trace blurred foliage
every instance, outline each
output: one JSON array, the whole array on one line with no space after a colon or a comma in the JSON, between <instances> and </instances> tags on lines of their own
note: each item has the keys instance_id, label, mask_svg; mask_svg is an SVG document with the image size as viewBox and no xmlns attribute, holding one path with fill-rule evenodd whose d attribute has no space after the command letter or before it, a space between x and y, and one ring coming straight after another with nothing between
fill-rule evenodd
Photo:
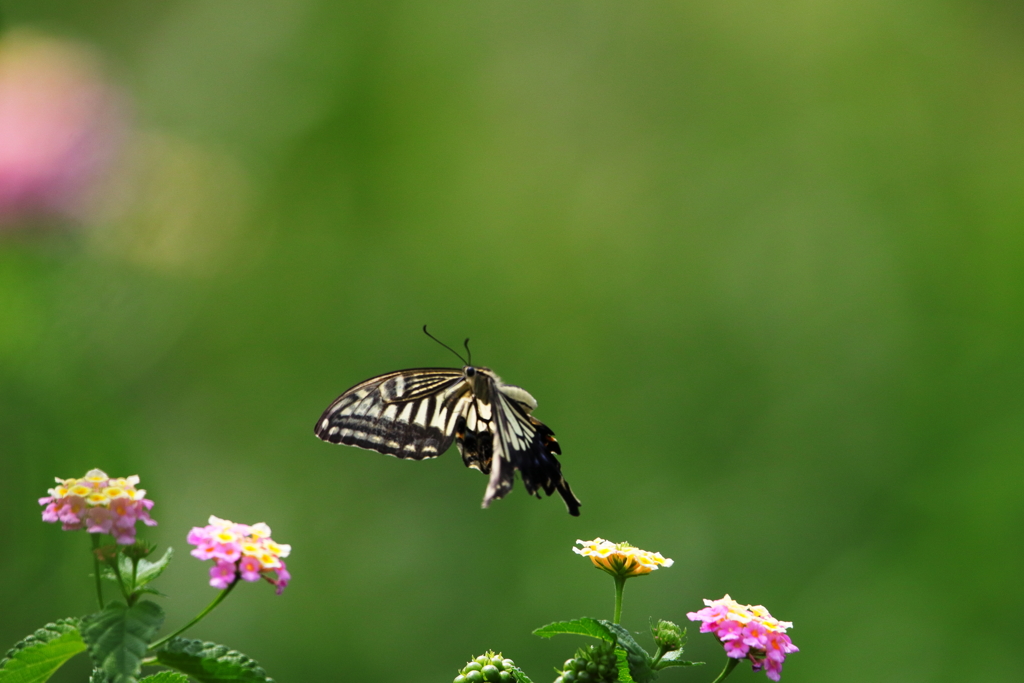
<instances>
[{"instance_id":1,"label":"blurred foliage","mask_svg":"<svg viewBox=\"0 0 1024 683\"><path fill-rule=\"evenodd\" d=\"M87 537L40 524L36 500L53 481L99 466L117 477L137 473L157 504L148 538L183 551L186 531L212 514L247 522L266 521L293 548L291 586L283 596L243 587L205 623L203 636L252 654L279 680L448 681L471 653L498 648L537 678L567 657L567 648L530 635L532 627L566 615L611 616L611 588L569 550L574 540L603 536L659 550L677 564L629 588L623 623L644 630L651 613L675 620L726 592L796 623L786 682L1017 680L1012 624L1023 606L1024 438L1024 191L1024 11L1004 1L880 2L450 2L7 0L4 22L92 46L134 102L139 170L118 209L80 227L0 234L0 461L3 465L0 643L14 643L44 623L91 610ZM584 507L576 520L555 500L533 501L521 488L483 512L484 477L464 469L457 454L418 464L319 442L311 433L316 416L345 387L392 369L457 363L418 331L424 323L453 345L470 335L476 361L530 390L564 447L563 469ZM169 624L181 624L212 598L204 564L182 560L162 577ZM707 670L665 674L697 682L723 660L714 638L693 636L686 655L711 663Z\"/></svg>"}]
</instances>

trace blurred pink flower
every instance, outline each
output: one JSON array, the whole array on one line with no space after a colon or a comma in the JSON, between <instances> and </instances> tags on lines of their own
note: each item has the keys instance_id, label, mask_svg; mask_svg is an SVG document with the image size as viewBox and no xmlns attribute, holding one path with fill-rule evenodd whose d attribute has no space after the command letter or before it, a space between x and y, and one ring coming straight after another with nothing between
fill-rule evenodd
<instances>
[{"instance_id":1,"label":"blurred pink flower","mask_svg":"<svg viewBox=\"0 0 1024 683\"><path fill-rule=\"evenodd\" d=\"M244 525L211 516L206 527L193 527L187 537L187 542L197 547L190 554L201 560L214 559L216 564L210 570L210 586L222 589L228 588L240 578L252 582L263 578L276 587L279 595L291 580L283 559L290 554L291 546L273 541L270 528L265 524Z\"/></svg>"},{"instance_id":2,"label":"blurred pink flower","mask_svg":"<svg viewBox=\"0 0 1024 683\"><path fill-rule=\"evenodd\" d=\"M26 33L13 32L0 37L0 227L35 218L80 218L91 193L113 164L126 126L124 98L102 75L95 58L88 51L67 42Z\"/></svg>"},{"instance_id":3,"label":"blurred pink flower","mask_svg":"<svg viewBox=\"0 0 1024 683\"><path fill-rule=\"evenodd\" d=\"M783 662L788 654L799 651L785 632L792 627L792 623L777 620L761 605L743 605L731 599L728 594L719 600L704 600L706 607L699 611L686 614L691 621L701 621L700 632L714 632L722 643L728 657L739 659L748 658L754 671L764 670L768 678L774 681L780 681Z\"/></svg>"},{"instance_id":4,"label":"blurred pink flower","mask_svg":"<svg viewBox=\"0 0 1024 683\"><path fill-rule=\"evenodd\" d=\"M135 542L136 522L141 521L149 527L158 524L148 516L154 502L145 498L146 491L135 487L140 477L110 478L103 470L93 469L80 479L56 479L58 486L48 490L49 496L39 499L39 503L46 506L42 514L43 521L54 523L60 521L64 530L76 530L84 528L90 533L106 533L112 535L118 544L127 545Z\"/></svg>"}]
</instances>

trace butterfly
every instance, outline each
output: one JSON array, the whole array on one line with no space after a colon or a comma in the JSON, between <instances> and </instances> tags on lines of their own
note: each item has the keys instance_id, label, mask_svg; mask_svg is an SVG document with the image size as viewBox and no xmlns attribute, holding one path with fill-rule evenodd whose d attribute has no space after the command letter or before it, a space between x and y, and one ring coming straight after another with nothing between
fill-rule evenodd
<instances>
[{"instance_id":1,"label":"butterfly","mask_svg":"<svg viewBox=\"0 0 1024 683\"><path fill-rule=\"evenodd\" d=\"M325 441L355 446L404 459L420 460L439 456L455 442L466 466L490 476L482 507L505 496L513 487L515 470L519 471L527 491L539 498L541 489L549 496L558 491L572 516L578 516L580 504L561 473L561 465L555 456L562 452L552 430L531 415L538 402L523 388L505 383L489 368L474 366L466 360L462 368L423 368L395 371L368 379L343 392L324 412L314 427L315 436Z\"/></svg>"}]
</instances>

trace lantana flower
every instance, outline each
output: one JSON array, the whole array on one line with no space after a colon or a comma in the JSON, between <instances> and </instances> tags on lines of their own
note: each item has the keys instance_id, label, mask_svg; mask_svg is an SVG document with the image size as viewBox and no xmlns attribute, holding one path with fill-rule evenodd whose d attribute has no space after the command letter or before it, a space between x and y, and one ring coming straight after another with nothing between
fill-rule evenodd
<instances>
[{"instance_id":1,"label":"lantana flower","mask_svg":"<svg viewBox=\"0 0 1024 683\"><path fill-rule=\"evenodd\" d=\"M601 538L596 538L590 541L577 540L576 543L584 547L572 549L578 554L590 558L594 566L620 579L648 574L661 567L670 567L674 560L664 557L659 553L642 550L627 543L614 543Z\"/></svg>"},{"instance_id":2,"label":"lantana flower","mask_svg":"<svg viewBox=\"0 0 1024 683\"><path fill-rule=\"evenodd\" d=\"M149 511L154 505L153 501L145 498L146 490L136 488L140 478L135 475L125 478L112 478L100 469L92 469L79 479L56 479L57 486L48 490L49 496L38 499L40 504L46 506L42 514L43 521L54 523L60 521L63 529L68 531L83 529L90 533L108 533L121 545L128 545L135 542L137 520L152 527L158 523L149 517Z\"/></svg>"},{"instance_id":3,"label":"lantana flower","mask_svg":"<svg viewBox=\"0 0 1024 683\"><path fill-rule=\"evenodd\" d=\"M291 545L276 543L271 537L271 529L264 522L251 525L239 524L210 515L208 526L194 528L188 533L187 542L197 547L190 552L193 556L201 560L215 560L210 572L210 585L221 590L232 586L240 579L253 582L262 578L277 587L277 595L281 593L290 581L290 575L283 560L291 551Z\"/></svg>"},{"instance_id":4,"label":"lantana flower","mask_svg":"<svg viewBox=\"0 0 1024 683\"><path fill-rule=\"evenodd\" d=\"M15 30L0 36L0 233L9 226L36 218L65 218L78 221L88 213L91 198L109 175L127 133L127 124L124 97L103 74L99 63L89 51L68 42Z\"/></svg>"},{"instance_id":5,"label":"lantana flower","mask_svg":"<svg viewBox=\"0 0 1024 683\"><path fill-rule=\"evenodd\" d=\"M750 660L754 671L764 670L768 678L774 681L780 681L783 662L788 654L799 651L785 632L794 624L776 619L762 605L742 605L726 594L721 600L704 600L705 609L686 614L691 621L702 621L700 631L714 633L722 643L728 657L739 660L746 658Z\"/></svg>"}]
</instances>

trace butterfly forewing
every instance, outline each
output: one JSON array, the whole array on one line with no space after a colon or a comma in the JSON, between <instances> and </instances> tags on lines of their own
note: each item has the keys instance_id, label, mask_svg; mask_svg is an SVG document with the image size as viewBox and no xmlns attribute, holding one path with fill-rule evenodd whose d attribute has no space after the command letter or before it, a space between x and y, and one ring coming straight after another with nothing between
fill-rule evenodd
<instances>
[{"instance_id":1,"label":"butterfly forewing","mask_svg":"<svg viewBox=\"0 0 1024 683\"><path fill-rule=\"evenodd\" d=\"M318 421L315 434L325 441L356 446L401 458L422 459L438 456L450 446L454 437L454 424L461 399L471 392L461 371L452 369L415 369L395 372L373 378L350 388L331 404Z\"/></svg>"}]
</instances>

